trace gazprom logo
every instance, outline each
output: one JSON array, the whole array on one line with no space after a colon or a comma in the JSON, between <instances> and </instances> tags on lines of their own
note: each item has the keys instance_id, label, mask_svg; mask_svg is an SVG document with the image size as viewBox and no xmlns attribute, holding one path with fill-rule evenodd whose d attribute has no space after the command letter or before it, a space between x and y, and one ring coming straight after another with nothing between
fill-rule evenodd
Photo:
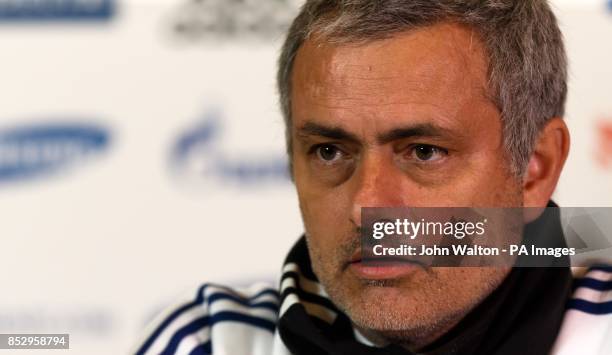
<instances>
[{"instance_id":1,"label":"gazprom logo","mask_svg":"<svg viewBox=\"0 0 612 355\"><path fill-rule=\"evenodd\" d=\"M218 111L209 111L202 120L179 135L172 148L171 157L171 166L174 172L198 184L204 182L236 187L245 187L250 188L267 185L271 186L286 185L289 181L287 158L284 154L252 153L235 154L224 149L223 135L222 116Z\"/></svg>"},{"instance_id":2,"label":"gazprom logo","mask_svg":"<svg viewBox=\"0 0 612 355\"><path fill-rule=\"evenodd\" d=\"M86 124L46 124L33 126L23 126L0 131L0 183L31 178L55 172L76 164L87 158L105 151L109 145L110 137L108 130L94 125Z\"/></svg>"},{"instance_id":3,"label":"gazprom logo","mask_svg":"<svg viewBox=\"0 0 612 355\"><path fill-rule=\"evenodd\" d=\"M23 20L39 20L43 21L54 20L105 20L111 18L114 12L114 0L0 0L0 20L18 21Z\"/></svg>"}]
</instances>

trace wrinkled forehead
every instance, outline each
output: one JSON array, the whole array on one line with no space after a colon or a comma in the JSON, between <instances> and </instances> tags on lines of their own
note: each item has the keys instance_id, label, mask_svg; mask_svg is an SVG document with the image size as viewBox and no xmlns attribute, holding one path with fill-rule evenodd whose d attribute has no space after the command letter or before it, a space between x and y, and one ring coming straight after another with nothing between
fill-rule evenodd
<instances>
[{"instance_id":1,"label":"wrinkled forehead","mask_svg":"<svg viewBox=\"0 0 612 355\"><path fill-rule=\"evenodd\" d=\"M452 23L440 23L435 25L398 33L389 38L361 43L334 43L315 36L304 43L297 53L292 74L292 98L294 115L299 114L300 107L324 106L337 108L358 106L363 109L371 107L376 110L385 105L415 102L436 106L449 115L470 100L488 100L487 87L488 62L484 48L476 32L467 27Z\"/></svg>"}]
</instances>

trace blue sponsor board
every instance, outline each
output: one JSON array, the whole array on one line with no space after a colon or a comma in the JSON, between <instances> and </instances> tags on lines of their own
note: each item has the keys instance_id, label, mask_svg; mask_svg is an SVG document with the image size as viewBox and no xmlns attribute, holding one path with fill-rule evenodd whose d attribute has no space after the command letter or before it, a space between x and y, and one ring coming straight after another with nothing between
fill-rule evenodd
<instances>
[{"instance_id":1,"label":"blue sponsor board","mask_svg":"<svg viewBox=\"0 0 612 355\"><path fill-rule=\"evenodd\" d=\"M109 19L113 16L115 9L115 0L0 0L0 21L39 21L72 20L105 20Z\"/></svg>"},{"instance_id":2,"label":"blue sponsor board","mask_svg":"<svg viewBox=\"0 0 612 355\"><path fill-rule=\"evenodd\" d=\"M289 180L287 160L285 154L262 154L247 156L243 154L244 158L229 158L230 155L222 150L222 115L215 111L210 111L204 119L178 136L172 148L171 157L172 168L181 175L210 183L214 181L220 184L247 187L253 187L257 185L275 185L280 184L285 185Z\"/></svg>"},{"instance_id":3,"label":"blue sponsor board","mask_svg":"<svg viewBox=\"0 0 612 355\"><path fill-rule=\"evenodd\" d=\"M89 124L55 123L57 124L47 124L24 126L8 129L0 130L0 183L35 178L59 171L80 162L87 157L104 152L108 148L110 140L110 134L106 128Z\"/></svg>"}]
</instances>

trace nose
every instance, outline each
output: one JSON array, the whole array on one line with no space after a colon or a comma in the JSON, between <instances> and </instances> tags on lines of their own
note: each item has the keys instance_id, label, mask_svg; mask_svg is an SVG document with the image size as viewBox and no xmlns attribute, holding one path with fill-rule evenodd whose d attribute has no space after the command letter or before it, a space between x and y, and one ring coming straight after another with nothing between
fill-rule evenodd
<instances>
[{"instance_id":1,"label":"nose","mask_svg":"<svg viewBox=\"0 0 612 355\"><path fill-rule=\"evenodd\" d=\"M370 156L364 158L361 162L352 178L352 201L351 220L357 227L361 227L361 210L365 207L398 207L403 206L406 198L403 188L403 183L406 178L390 159L385 159L385 157Z\"/></svg>"}]
</instances>

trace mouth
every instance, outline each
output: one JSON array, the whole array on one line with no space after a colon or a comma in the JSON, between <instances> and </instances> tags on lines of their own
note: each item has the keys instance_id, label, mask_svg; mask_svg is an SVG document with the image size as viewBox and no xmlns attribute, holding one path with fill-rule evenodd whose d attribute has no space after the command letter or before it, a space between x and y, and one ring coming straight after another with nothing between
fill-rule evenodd
<instances>
[{"instance_id":1,"label":"mouth","mask_svg":"<svg viewBox=\"0 0 612 355\"><path fill-rule=\"evenodd\" d=\"M385 280L396 279L408 276L414 273L420 269L424 269L424 266L419 262L405 258L395 258L391 257L377 258L371 258L363 259L360 250L357 250L353 255L347 265L348 269L360 279L369 280Z\"/></svg>"}]
</instances>

